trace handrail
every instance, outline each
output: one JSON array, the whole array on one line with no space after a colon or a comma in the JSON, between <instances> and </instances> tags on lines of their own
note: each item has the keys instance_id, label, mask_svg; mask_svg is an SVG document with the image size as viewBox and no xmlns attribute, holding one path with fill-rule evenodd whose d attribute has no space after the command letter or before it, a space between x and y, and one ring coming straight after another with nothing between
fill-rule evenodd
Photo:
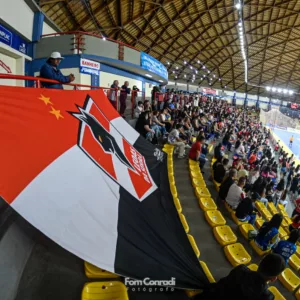
<instances>
[{"instance_id":1,"label":"handrail","mask_svg":"<svg viewBox=\"0 0 300 300\"><path fill-rule=\"evenodd\" d=\"M40 88L41 86L41 82L45 82L50 83L68 85L66 86L81 87L95 89L105 89L116 90L118 89L114 89L105 87L94 86L81 84L65 83L62 83L58 81L49 79L45 79L45 78L29 76L17 75L6 74L0 73L0 79L7 79L24 80L28 80L37 82L37 87Z\"/></svg>"},{"instance_id":2,"label":"handrail","mask_svg":"<svg viewBox=\"0 0 300 300\"><path fill-rule=\"evenodd\" d=\"M103 39L103 36L99 35L100 34L95 34L82 31L69 31L67 32L61 32L53 33L49 34L41 35L41 37L45 37L61 35L66 35L75 34L86 35L101 38L99 39ZM117 44L125 46L140 52L141 51L134 47L124 43L120 41L115 40L107 37L105 37L105 41L106 40L117 43Z\"/></svg>"}]
</instances>

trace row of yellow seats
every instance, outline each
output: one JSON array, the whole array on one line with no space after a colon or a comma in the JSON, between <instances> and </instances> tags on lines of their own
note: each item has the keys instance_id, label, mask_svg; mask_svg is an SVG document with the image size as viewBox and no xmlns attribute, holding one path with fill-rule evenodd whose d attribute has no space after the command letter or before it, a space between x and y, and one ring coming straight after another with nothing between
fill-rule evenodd
<instances>
[{"instance_id":1,"label":"row of yellow seats","mask_svg":"<svg viewBox=\"0 0 300 300\"><path fill-rule=\"evenodd\" d=\"M164 149L162 150L165 151L168 155L167 161L168 163L168 172L170 187L174 202L176 208L180 219L184 229L187 234L189 240L197 258L201 257L200 256L200 251L197 245L193 236L189 234L188 235L189 230L189 226L184 215L182 213L182 208L180 202L178 198L178 195L175 183L173 164L173 148L165 145ZM208 279L211 283L215 282L215 281L205 262L203 261L199 261ZM199 291L187 290L186 292L189 297L191 297L195 295L201 291Z\"/></svg>"},{"instance_id":2,"label":"row of yellow seats","mask_svg":"<svg viewBox=\"0 0 300 300\"><path fill-rule=\"evenodd\" d=\"M234 267L243 264L247 264L251 262L251 257L242 244L237 243L237 237L232 230L230 226L225 225L226 221L222 214L213 207L216 206L212 204L212 199L208 200L210 201L206 201L206 205L200 205L205 212L205 216L207 221L213 228L213 232L216 239L223 247L224 245L224 251L227 258ZM248 239L248 231L256 229L250 224L241 222L236 218L235 213L225 201L225 206L234 221L239 227L243 235ZM275 299L285 299L278 290L274 287L270 287L269 290L275 295ZM247 267L253 271L256 271L259 267L255 264L251 264ZM220 184L214 181L214 184L217 191L219 191ZM212 164L216 161L213 158L211 165L211 171L213 176ZM204 209L208 207L213 210ZM201 202L205 201L204 197ZM248 228L247 232L244 231ZM208 206L208 202L211 204Z\"/></svg>"}]
</instances>

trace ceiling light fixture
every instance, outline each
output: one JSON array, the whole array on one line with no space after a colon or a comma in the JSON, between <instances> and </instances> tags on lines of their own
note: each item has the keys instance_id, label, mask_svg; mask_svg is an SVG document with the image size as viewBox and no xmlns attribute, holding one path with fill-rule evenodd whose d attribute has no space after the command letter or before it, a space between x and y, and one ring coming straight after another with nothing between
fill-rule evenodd
<instances>
[{"instance_id":1,"label":"ceiling light fixture","mask_svg":"<svg viewBox=\"0 0 300 300\"><path fill-rule=\"evenodd\" d=\"M152 78L152 75L148 74L146 74L144 75L150 78Z\"/></svg>"},{"instance_id":2,"label":"ceiling light fixture","mask_svg":"<svg viewBox=\"0 0 300 300\"><path fill-rule=\"evenodd\" d=\"M272 92L276 92L277 90L277 88L273 87L272 88Z\"/></svg>"},{"instance_id":3,"label":"ceiling light fixture","mask_svg":"<svg viewBox=\"0 0 300 300\"><path fill-rule=\"evenodd\" d=\"M163 80L159 80L160 84L161 83L165 82Z\"/></svg>"},{"instance_id":4,"label":"ceiling light fixture","mask_svg":"<svg viewBox=\"0 0 300 300\"><path fill-rule=\"evenodd\" d=\"M272 90L271 89L271 87L267 86L266 89L268 91Z\"/></svg>"},{"instance_id":5,"label":"ceiling light fixture","mask_svg":"<svg viewBox=\"0 0 300 300\"><path fill-rule=\"evenodd\" d=\"M198 60L197 63L200 64L200 60Z\"/></svg>"},{"instance_id":6,"label":"ceiling light fixture","mask_svg":"<svg viewBox=\"0 0 300 300\"><path fill-rule=\"evenodd\" d=\"M184 78L186 78L186 74L184 74Z\"/></svg>"},{"instance_id":7,"label":"ceiling light fixture","mask_svg":"<svg viewBox=\"0 0 300 300\"><path fill-rule=\"evenodd\" d=\"M176 66L176 69L178 69L178 66Z\"/></svg>"},{"instance_id":8,"label":"ceiling light fixture","mask_svg":"<svg viewBox=\"0 0 300 300\"><path fill-rule=\"evenodd\" d=\"M240 10L242 6L241 7L241 3L237 2L239 3L236 3L235 8L236 6L236 9Z\"/></svg>"},{"instance_id":9,"label":"ceiling light fixture","mask_svg":"<svg viewBox=\"0 0 300 300\"><path fill-rule=\"evenodd\" d=\"M204 64L202 68L205 69L205 68Z\"/></svg>"},{"instance_id":10,"label":"ceiling light fixture","mask_svg":"<svg viewBox=\"0 0 300 300\"><path fill-rule=\"evenodd\" d=\"M170 65L170 62L167 62L168 65Z\"/></svg>"},{"instance_id":11,"label":"ceiling light fixture","mask_svg":"<svg viewBox=\"0 0 300 300\"><path fill-rule=\"evenodd\" d=\"M186 60L185 62L184 60L184 64L187 64Z\"/></svg>"},{"instance_id":12,"label":"ceiling light fixture","mask_svg":"<svg viewBox=\"0 0 300 300\"><path fill-rule=\"evenodd\" d=\"M294 92L291 90L289 90L289 94L292 95L293 95Z\"/></svg>"},{"instance_id":13,"label":"ceiling light fixture","mask_svg":"<svg viewBox=\"0 0 300 300\"><path fill-rule=\"evenodd\" d=\"M288 90L287 89L283 89L283 93L286 94L288 93Z\"/></svg>"}]
</instances>

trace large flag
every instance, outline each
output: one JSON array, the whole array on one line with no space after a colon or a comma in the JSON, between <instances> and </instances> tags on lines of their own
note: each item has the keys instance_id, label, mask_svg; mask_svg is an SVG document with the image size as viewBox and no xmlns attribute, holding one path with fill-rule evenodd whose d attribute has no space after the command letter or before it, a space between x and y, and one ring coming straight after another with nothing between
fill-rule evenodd
<instances>
[{"instance_id":1,"label":"large flag","mask_svg":"<svg viewBox=\"0 0 300 300\"><path fill-rule=\"evenodd\" d=\"M208 282L183 229L173 202L169 187L165 154L145 140L119 116L102 91L69 91L11 87L0 87L0 136L1 140L0 155L0 196L33 225L64 248L85 260L99 267L121 275L139 279L146 278L168 280L175 278L177 287L186 288L203 288Z\"/></svg>"}]
</instances>

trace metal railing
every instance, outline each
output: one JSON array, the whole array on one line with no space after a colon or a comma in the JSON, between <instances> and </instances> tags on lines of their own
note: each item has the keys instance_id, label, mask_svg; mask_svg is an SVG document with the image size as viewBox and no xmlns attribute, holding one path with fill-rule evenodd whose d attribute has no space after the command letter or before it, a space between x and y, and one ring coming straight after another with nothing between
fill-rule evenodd
<instances>
[{"instance_id":1,"label":"metal railing","mask_svg":"<svg viewBox=\"0 0 300 300\"><path fill-rule=\"evenodd\" d=\"M82 84L72 83L60 83L59 81L38 77L18 75L6 74L0 73L0 86L8 86L1 83L1 79L6 80L10 79L13 80L21 80L34 83L32 87L23 87L26 88L44 88L43 83L61 84L65 86L71 86L75 90L81 90L81 88L87 89L101 90L103 91L117 111L119 111L120 107L120 94L123 89L117 88L111 88L96 86ZM145 101L145 93L141 91L133 90L131 92L131 97L128 97L127 103L126 114L128 117L130 114L133 118L134 109L139 101Z\"/></svg>"}]
</instances>

